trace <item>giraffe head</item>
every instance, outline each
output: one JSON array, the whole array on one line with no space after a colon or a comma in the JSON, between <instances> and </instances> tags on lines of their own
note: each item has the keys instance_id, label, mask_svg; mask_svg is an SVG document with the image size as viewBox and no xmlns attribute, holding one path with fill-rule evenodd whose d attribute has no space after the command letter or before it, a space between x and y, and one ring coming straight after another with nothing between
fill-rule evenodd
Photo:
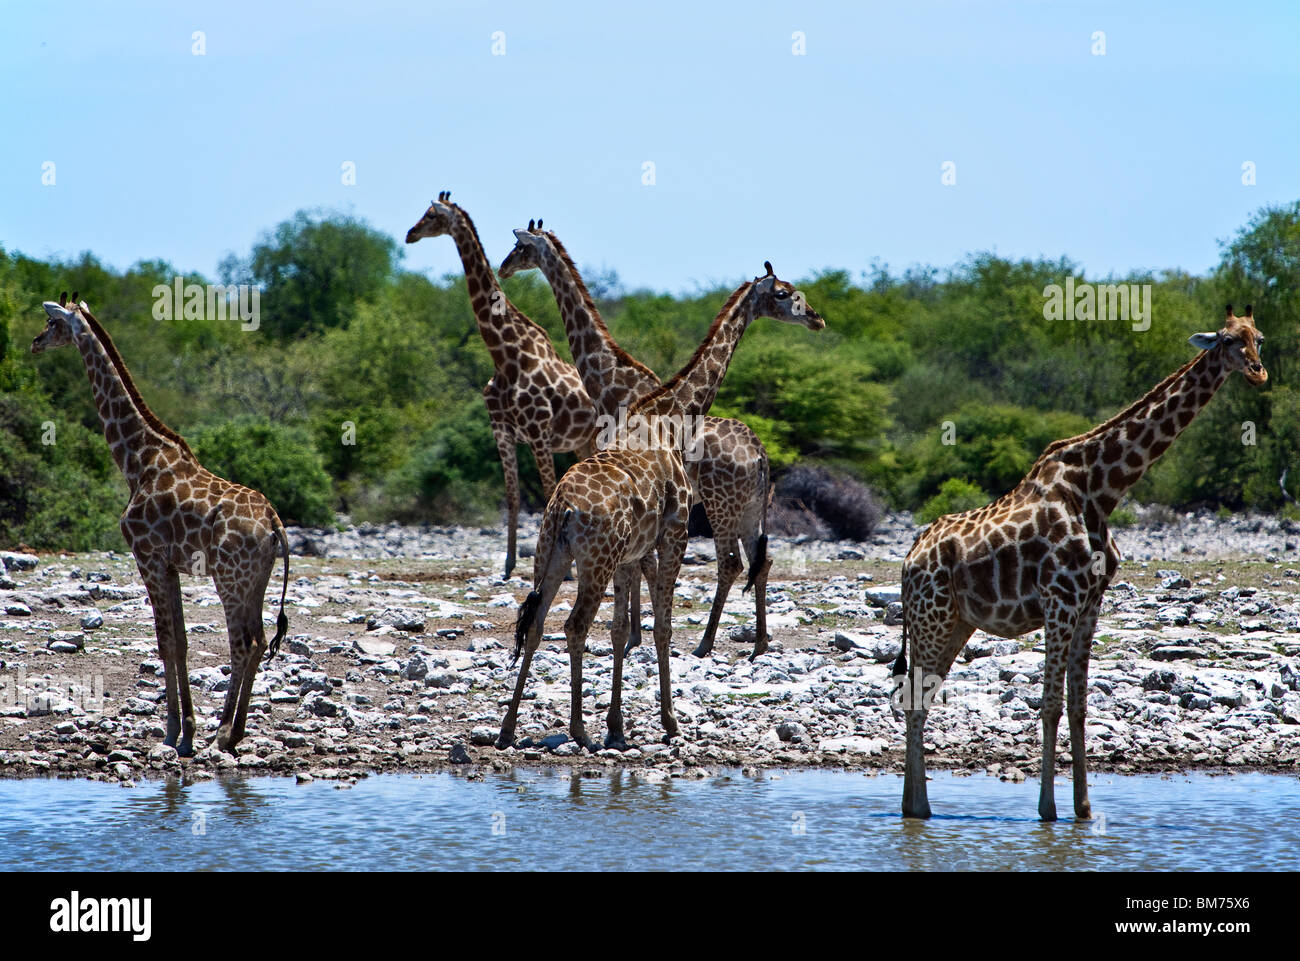
<instances>
[{"instance_id":1,"label":"giraffe head","mask_svg":"<svg viewBox=\"0 0 1300 961\"><path fill-rule=\"evenodd\" d=\"M503 280L518 272L541 267L541 249L550 242L548 236L542 229L542 219L535 222L530 219L528 229L515 229L516 245L502 263L497 273Z\"/></svg>"},{"instance_id":2,"label":"giraffe head","mask_svg":"<svg viewBox=\"0 0 1300 961\"><path fill-rule=\"evenodd\" d=\"M441 236L451 233L455 220L455 205L450 202L450 191L442 191L421 218L406 234L406 243L411 244L423 238Z\"/></svg>"},{"instance_id":3,"label":"giraffe head","mask_svg":"<svg viewBox=\"0 0 1300 961\"><path fill-rule=\"evenodd\" d=\"M1268 374L1260 360L1258 349L1265 337L1255 328L1252 306L1246 305L1244 316L1234 316L1232 304L1226 306L1225 324L1219 331L1193 334L1189 341L1192 345L1206 351L1219 354L1229 370L1240 370L1250 385L1259 386L1268 381Z\"/></svg>"},{"instance_id":4,"label":"giraffe head","mask_svg":"<svg viewBox=\"0 0 1300 961\"><path fill-rule=\"evenodd\" d=\"M770 262L765 262L766 274L755 279L748 294L752 304L755 317L771 317L784 322L802 325L813 331L822 330L825 326L825 320L808 305L802 294L791 284L776 277Z\"/></svg>"},{"instance_id":5,"label":"giraffe head","mask_svg":"<svg viewBox=\"0 0 1300 961\"><path fill-rule=\"evenodd\" d=\"M42 305L47 315L47 324L43 331L33 341L31 347L32 353L40 353L48 349L65 346L73 342L76 335L84 324L79 311L86 306L83 302L78 303L76 291L72 297L73 304L69 305L66 291L63 291L58 302L46 301Z\"/></svg>"}]
</instances>

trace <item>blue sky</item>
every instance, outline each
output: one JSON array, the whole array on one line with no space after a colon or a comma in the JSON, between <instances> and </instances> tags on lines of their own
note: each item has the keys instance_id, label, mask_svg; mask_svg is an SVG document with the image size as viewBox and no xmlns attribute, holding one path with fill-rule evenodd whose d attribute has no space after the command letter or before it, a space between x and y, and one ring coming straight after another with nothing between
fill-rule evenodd
<instances>
[{"instance_id":1,"label":"blue sky","mask_svg":"<svg viewBox=\"0 0 1300 961\"><path fill-rule=\"evenodd\" d=\"M498 263L512 245L510 230L542 215L582 265L617 269L625 285L679 292L754 275L766 258L792 280L829 266L863 271L876 257L896 270L918 262L946 266L984 249L1009 257L1069 255L1092 275L1174 267L1201 273L1218 261L1219 247L1261 206L1300 199L1299 6L1291 3L1104 2L1078 3L472 3L111 2L9 4L1 37L0 245L40 257L90 251L117 268L153 256L212 275L224 254L245 253L259 234L302 207L350 211L400 239L438 190L448 189L476 220L490 258ZM460 270L450 240L425 241L406 250L405 267L437 275ZM956 164L956 185L940 183L946 161ZM1257 184L1241 184L1245 161L1255 163ZM55 185L40 183L45 161L55 162ZM356 185L342 184L343 163L355 163ZM1105 33L1105 56L1092 54L1096 30ZM206 54L193 55L194 31L203 31ZM642 184L644 162L655 164L653 186ZM504 56L493 53L496 32L504 33ZM791 53L800 30L806 54Z\"/></svg>"}]
</instances>

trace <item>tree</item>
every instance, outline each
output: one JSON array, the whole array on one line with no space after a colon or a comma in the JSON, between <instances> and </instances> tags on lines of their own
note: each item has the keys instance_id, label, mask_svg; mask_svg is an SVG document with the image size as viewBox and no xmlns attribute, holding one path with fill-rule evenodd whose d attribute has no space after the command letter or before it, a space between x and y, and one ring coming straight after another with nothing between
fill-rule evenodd
<instances>
[{"instance_id":1,"label":"tree","mask_svg":"<svg viewBox=\"0 0 1300 961\"><path fill-rule=\"evenodd\" d=\"M260 323L277 337L288 338L341 326L351 315L358 303L374 299L390 281L401 251L395 240L354 217L301 210L256 243L246 262L230 256L219 267L224 283L253 283L262 286Z\"/></svg>"}]
</instances>

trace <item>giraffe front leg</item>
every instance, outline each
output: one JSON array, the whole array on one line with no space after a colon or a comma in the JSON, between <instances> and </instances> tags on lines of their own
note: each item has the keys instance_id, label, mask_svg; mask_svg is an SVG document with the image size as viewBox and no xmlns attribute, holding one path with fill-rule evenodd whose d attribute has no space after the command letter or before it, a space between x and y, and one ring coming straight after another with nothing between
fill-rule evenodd
<instances>
[{"instance_id":1,"label":"giraffe front leg","mask_svg":"<svg viewBox=\"0 0 1300 961\"><path fill-rule=\"evenodd\" d=\"M673 712L671 672L672 600L678 574L687 543L687 533L684 516L681 523L672 525L661 534L657 551L658 557L652 573L643 562L643 568L650 586L654 612L654 636L659 671L661 719L665 733L663 741L668 742L680 732Z\"/></svg>"},{"instance_id":2,"label":"giraffe front leg","mask_svg":"<svg viewBox=\"0 0 1300 961\"><path fill-rule=\"evenodd\" d=\"M166 698L166 724L163 744L176 748L181 732L181 715L179 697L179 682L176 631L173 620L175 611L180 601L179 577L175 569L160 560L138 560L137 565L146 587L154 614L155 630L160 656L163 660Z\"/></svg>"},{"instance_id":3,"label":"giraffe front leg","mask_svg":"<svg viewBox=\"0 0 1300 961\"><path fill-rule=\"evenodd\" d=\"M494 418L492 427L503 469L507 511L507 549L504 567L503 580L509 579L516 564L517 534L519 507L518 469L516 443L512 433L507 425L499 424Z\"/></svg>"},{"instance_id":4,"label":"giraffe front leg","mask_svg":"<svg viewBox=\"0 0 1300 961\"><path fill-rule=\"evenodd\" d=\"M1056 821L1057 815L1054 794L1057 737L1064 696L1065 664L1070 635L1069 625L1064 612L1054 614L1048 611L1044 630L1046 639L1046 654L1044 666L1043 694L1041 703L1043 747L1040 781L1039 814L1042 821Z\"/></svg>"},{"instance_id":5,"label":"giraffe front leg","mask_svg":"<svg viewBox=\"0 0 1300 961\"><path fill-rule=\"evenodd\" d=\"M174 639L174 652L176 667L176 677L179 696L180 720L180 740L175 746L180 757L191 757L194 753L193 740L196 729L196 724L188 676L187 657L187 637L184 619L182 594L177 583L177 589L172 596L171 617Z\"/></svg>"},{"instance_id":6,"label":"giraffe front leg","mask_svg":"<svg viewBox=\"0 0 1300 961\"><path fill-rule=\"evenodd\" d=\"M924 759L924 728L928 712L923 709L905 710L906 728L902 813L904 817L926 819L932 817L928 797ZM911 675L904 675L903 683L913 685Z\"/></svg>"},{"instance_id":7,"label":"giraffe front leg","mask_svg":"<svg viewBox=\"0 0 1300 961\"><path fill-rule=\"evenodd\" d=\"M614 615L611 627L611 636L614 658L610 704L607 716L607 732L604 744L608 748L626 749L628 745L625 738L621 702L621 694L624 653L629 631L629 603L630 581L639 581L640 573L635 566L624 566L616 572L614 580Z\"/></svg>"},{"instance_id":8,"label":"giraffe front leg","mask_svg":"<svg viewBox=\"0 0 1300 961\"><path fill-rule=\"evenodd\" d=\"M1090 610L1082 619L1071 640L1067 668L1068 689L1067 694L1067 715L1070 736L1074 807L1076 819L1087 820L1092 818L1087 782L1087 761L1085 731L1090 650L1098 612L1099 605Z\"/></svg>"}]
</instances>

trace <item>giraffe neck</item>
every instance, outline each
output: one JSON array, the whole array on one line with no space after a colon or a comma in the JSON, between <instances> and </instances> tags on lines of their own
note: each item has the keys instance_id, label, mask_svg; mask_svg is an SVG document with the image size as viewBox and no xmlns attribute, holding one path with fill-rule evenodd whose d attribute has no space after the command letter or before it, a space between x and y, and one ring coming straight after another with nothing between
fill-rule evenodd
<instances>
[{"instance_id":1,"label":"giraffe neck","mask_svg":"<svg viewBox=\"0 0 1300 961\"><path fill-rule=\"evenodd\" d=\"M612 337L571 259L555 237L548 234L549 243L542 244L539 265L555 294L576 368L589 395L596 401L600 412L616 416L619 406L627 406L659 387L659 380L651 370L624 351Z\"/></svg>"},{"instance_id":2,"label":"giraffe neck","mask_svg":"<svg viewBox=\"0 0 1300 961\"><path fill-rule=\"evenodd\" d=\"M1124 495L1145 473L1187 427L1223 384L1229 372L1219 352L1205 352L1169 376L1138 401L1089 433L1066 443L1079 448L1086 473L1085 492L1089 503L1104 517L1111 513Z\"/></svg>"},{"instance_id":3,"label":"giraffe neck","mask_svg":"<svg viewBox=\"0 0 1300 961\"><path fill-rule=\"evenodd\" d=\"M735 291L714 320L706 337L688 363L671 379L637 406L645 413L665 414L674 413L692 416L708 414L739 340L754 318L752 301L748 295L753 285L752 281L744 284Z\"/></svg>"},{"instance_id":4,"label":"giraffe neck","mask_svg":"<svg viewBox=\"0 0 1300 961\"><path fill-rule=\"evenodd\" d=\"M503 329L516 318L517 312L506 298L488 261L472 221L463 209L453 206L457 213L451 233L461 260L472 310L481 334L497 370L507 364L506 342L511 339L503 336Z\"/></svg>"},{"instance_id":5,"label":"giraffe neck","mask_svg":"<svg viewBox=\"0 0 1300 961\"><path fill-rule=\"evenodd\" d=\"M167 447L174 447L192 457L183 440L178 444L169 437L166 429L140 398L128 371L105 333L101 335L91 323L83 321L75 340L85 366L105 437L114 461L126 479L129 488L133 493L137 490L144 472L153 461L156 454Z\"/></svg>"}]
</instances>

